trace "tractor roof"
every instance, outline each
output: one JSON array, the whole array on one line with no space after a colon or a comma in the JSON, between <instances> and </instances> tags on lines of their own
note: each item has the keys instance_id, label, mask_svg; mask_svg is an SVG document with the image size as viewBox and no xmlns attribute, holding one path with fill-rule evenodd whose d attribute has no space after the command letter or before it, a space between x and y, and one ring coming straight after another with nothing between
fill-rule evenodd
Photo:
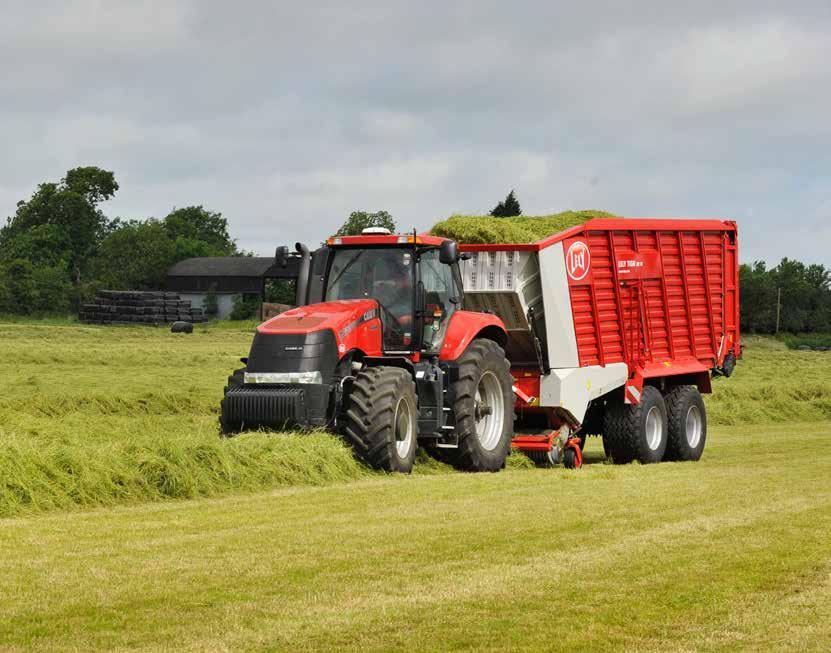
<instances>
[{"instance_id":1,"label":"tractor roof","mask_svg":"<svg viewBox=\"0 0 831 653\"><path fill-rule=\"evenodd\" d=\"M443 241L448 240L447 238L422 234L417 235L411 234L405 234L379 235L371 234L373 235L349 236L337 236L327 239L326 243L330 246L351 246L374 245L386 245L393 246L398 245L417 244L431 246L439 246Z\"/></svg>"}]
</instances>

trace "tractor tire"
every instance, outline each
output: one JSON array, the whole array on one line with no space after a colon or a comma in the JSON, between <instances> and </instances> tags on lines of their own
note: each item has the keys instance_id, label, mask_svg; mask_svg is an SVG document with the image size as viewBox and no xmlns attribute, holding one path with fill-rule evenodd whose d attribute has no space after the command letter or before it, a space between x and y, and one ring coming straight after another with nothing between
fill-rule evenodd
<instances>
[{"instance_id":1,"label":"tractor tire","mask_svg":"<svg viewBox=\"0 0 831 653\"><path fill-rule=\"evenodd\" d=\"M247 368L241 368L236 370L228 377L226 385L223 390L223 398L220 404L220 409L219 424L221 437L230 437L240 431L241 425L228 422L225 416L225 397L230 388L241 387L244 383L244 374Z\"/></svg>"},{"instance_id":2,"label":"tractor tire","mask_svg":"<svg viewBox=\"0 0 831 653\"><path fill-rule=\"evenodd\" d=\"M410 373L402 368L381 366L363 369L358 373L344 402L344 411L341 421L341 434L352 447L358 457L374 468L394 472L411 473L416 458L418 414L416 388Z\"/></svg>"},{"instance_id":3,"label":"tractor tire","mask_svg":"<svg viewBox=\"0 0 831 653\"><path fill-rule=\"evenodd\" d=\"M687 385L673 387L664 397L668 413L668 439L665 459L676 461L697 461L701 458L706 442L707 420L705 407L701 395L696 386Z\"/></svg>"},{"instance_id":4,"label":"tractor tire","mask_svg":"<svg viewBox=\"0 0 831 653\"><path fill-rule=\"evenodd\" d=\"M643 464L657 463L663 459L667 444L667 408L663 397L656 387L644 386L640 403L635 406L621 402L607 405L604 423L604 446L609 452L614 463L624 464L637 460Z\"/></svg>"},{"instance_id":5,"label":"tractor tire","mask_svg":"<svg viewBox=\"0 0 831 653\"><path fill-rule=\"evenodd\" d=\"M485 339L475 339L458 359L458 380L453 383L452 393L455 398L453 409L458 439L458 449L441 449L440 458L460 470L477 472L488 471L494 472L504 468L514 433L514 398L509 363L506 359L504 350L496 342Z\"/></svg>"},{"instance_id":6,"label":"tractor tire","mask_svg":"<svg viewBox=\"0 0 831 653\"><path fill-rule=\"evenodd\" d=\"M227 378L227 382L224 388L223 392L226 393L232 387L241 387L244 383L244 375L247 368L244 367L236 370Z\"/></svg>"}]
</instances>

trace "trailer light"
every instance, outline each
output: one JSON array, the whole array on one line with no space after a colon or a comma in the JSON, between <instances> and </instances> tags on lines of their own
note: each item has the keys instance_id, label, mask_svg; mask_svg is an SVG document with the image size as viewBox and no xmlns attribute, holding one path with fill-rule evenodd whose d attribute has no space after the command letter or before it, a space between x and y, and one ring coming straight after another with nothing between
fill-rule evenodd
<instances>
[{"instance_id":1,"label":"trailer light","mask_svg":"<svg viewBox=\"0 0 831 653\"><path fill-rule=\"evenodd\" d=\"M244 384L323 384L322 372L318 371L312 371L310 372L290 372L268 373L252 373L246 372L244 375Z\"/></svg>"}]
</instances>

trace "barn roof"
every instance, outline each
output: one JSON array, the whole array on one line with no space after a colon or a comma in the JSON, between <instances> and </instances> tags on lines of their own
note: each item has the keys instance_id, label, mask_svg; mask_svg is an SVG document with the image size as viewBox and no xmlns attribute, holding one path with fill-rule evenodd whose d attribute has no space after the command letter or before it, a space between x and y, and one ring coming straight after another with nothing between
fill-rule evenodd
<instances>
[{"instance_id":1,"label":"barn roof","mask_svg":"<svg viewBox=\"0 0 831 653\"><path fill-rule=\"evenodd\" d=\"M168 271L168 277L204 276L217 277L264 277L274 263L274 257L257 257L236 256L232 257L203 257L186 259L175 264Z\"/></svg>"}]
</instances>

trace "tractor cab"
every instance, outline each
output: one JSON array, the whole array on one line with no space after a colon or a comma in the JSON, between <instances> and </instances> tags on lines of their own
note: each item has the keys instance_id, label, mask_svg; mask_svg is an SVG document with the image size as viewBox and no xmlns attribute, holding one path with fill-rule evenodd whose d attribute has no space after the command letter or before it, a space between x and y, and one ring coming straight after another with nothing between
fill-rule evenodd
<instances>
[{"instance_id":1,"label":"tractor cab","mask_svg":"<svg viewBox=\"0 0 831 653\"><path fill-rule=\"evenodd\" d=\"M414 353L438 353L450 320L456 310L461 308L463 293L455 242L432 236L406 235L392 235L385 229L373 228L365 230L361 236L333 237L311 257L309 288L304 304L345 300L371 299L377 302L382 331L381 348L384 354L410 355Z\"/></svg>"}]
</instances>

